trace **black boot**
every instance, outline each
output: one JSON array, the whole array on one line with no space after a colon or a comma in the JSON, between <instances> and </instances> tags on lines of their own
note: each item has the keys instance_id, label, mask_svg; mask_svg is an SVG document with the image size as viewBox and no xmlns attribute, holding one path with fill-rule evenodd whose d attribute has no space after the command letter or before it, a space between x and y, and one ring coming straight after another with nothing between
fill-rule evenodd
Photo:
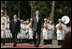
<instances>
[{"instance_id":1,"label":"black boot","mask_svg":"<svg viewBox=\"0 0 72 49\"><path fill-rule=\"evenodd\" d=\"M29 38L29 45L31 41Z\"/></svg>"},{"instance_id":2,"label":"black boot","mask_svg":"<svg viewBox=\"0 0 72 49\"><path fill-rule=\"evenodd\" d=\"M31 39L29 39L29 44L31 44Z\"/></svg>"},{"instance_id":3,"label":"black boot","mask_svg":"<svg viewBox=\"0 0 72 49\"><path fill-rule=\"evenodd\" d=\"M3 45L5 45L5 39L3 39Z\"/></svg>"},{"instance_id":4,"label":"black boot","mask_svg":"<svg viewBox=\"0 0 72 49\"><path fill-rule=\"evenodd\" d=\"M28 42L25 43L29 43L29 39L25 40Z\"/></svg>"},{"instance_id":5,"label":"black boot","mask_svg":"<svg viewBox=\"0 0 72 49\"><path fill-rule=\"evenodd\" d=\"M60 40L60 45L62 45L62 40Z\"/></svg>"},{"instance_id":6,"label":"black boot","mask_svg":"<svg viewBox=\"0 0 72 49\"><path fill-rule=\"evenodd\" d=\"M58 40L58 45L60 45L60 40Z\"/></svg>"},{"instance_id":7,"label":"black boot","mask_svg":"<svg viewBox=\"0 0 72 49\"><path fill-rule=\"evenodd\" d=\"M50 44L52 44L52 40L49 40Z\"/></svg>"},{"instance_id":8,"label":"black boot","mask_svg":"<svg viewBox=\"0 0 72 49\"><path fill-rule=\"evenodd\" d=\"M50 44L50 40L47 40L47 44Z\"/></svg>"},{"instance_id":9,"label":"black boot","mask_svg":"<svg viewBox=\"0 0 72 49\"><path fill-rule=\"evenodd\" d=\"M45 40L43 40L44 44L45 46Z\"/></svg>"},{"instance_id":10,"label":"black boot","mask_svg":"<svg viewBox=\"0 0 72 49\"><path fill-rule=\"evenodd\" d=\"M44 39L44 45L47 45L48 44L46 39L45 41Z\"/></svg>"},{"instance_id":11,"label":"black boot","mask_svg":"<svg viewBox=\"0 0 72 49\"><path fill-rule=\"evenodd\" d=\"M15 40L14 41L14 45L12 46L16 47L17 43L17 39Z\"/></svg>"},{"instance_id":12,"label":"black boot","mask_svg":"<svg viewBox=\"0 0 72 49\"><path fill-rule=\"evenodd\" d=\"M8 37L7 42L9 43L10 42Z\"/></svg>"},{"instance_id":13,"label":"black boot","mask_svg":"<svg viewBox=\"0 0 72 49\"><path fill-rule=\"evenodd\" d=\"M10 39L10 44L12 41L10 37Z\"/></svg>"}]
</instances>

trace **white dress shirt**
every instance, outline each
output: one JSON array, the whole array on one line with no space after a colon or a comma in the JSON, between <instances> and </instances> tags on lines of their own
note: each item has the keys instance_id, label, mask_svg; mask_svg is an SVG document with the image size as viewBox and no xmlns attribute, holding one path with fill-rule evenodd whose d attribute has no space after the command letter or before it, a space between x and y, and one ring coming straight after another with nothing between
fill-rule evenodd
<instances>
[{"instance_id":1,"label":"white dress shirt","mask_svg":"<svg viewBox=\"0 0 72 49\"><path fill-rule=\"evenodd\" d=\"M38 23L39 17L39 16L36 16L37 21Z\"/></svg>"},{"instance_id":2,"label":"white dress shirt","mask_svg":"<svg viewBox=\"0 0 72 49\"><path fill-rule=\"evenodd\" d=\"M15 23L17 22L17 19L14 19Z\"/></svg>"}]
</instances>

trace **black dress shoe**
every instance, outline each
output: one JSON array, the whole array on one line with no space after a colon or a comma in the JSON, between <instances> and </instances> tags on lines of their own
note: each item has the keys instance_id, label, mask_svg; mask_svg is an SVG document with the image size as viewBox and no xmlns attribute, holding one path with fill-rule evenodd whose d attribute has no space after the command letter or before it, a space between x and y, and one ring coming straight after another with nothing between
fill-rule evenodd
<instances>
[{"instance_id":1,"label":"black dress shoe","mask_svg":"<svg viewBox=\"0 0 72 49\"><path fill-rule=\"evenodd\" d=\"M6 43L3 43L3 47L5 44Z\"/></svg>"},{"instance_id":2,"label":"black dress shoe","mask_svg":"<svg viewBox=\"0 0 72 49\"><path fill-rule=\"evenodd\" d=\"M39 47L39 45L35 45L35 47Z\"/></svg>"},{"instance_id":3,"label":"black dress shoe","mask_svg":"<svg viewBox=\"0 0 72 49\"><path fill-rule=\"evenodd\" d=\"M16 47L16 44L14 44L13 47Z\"/></svg>"},{"instance_id":4,"label":"black dress shoe","mask_svg":"<svg viewBox=\"0 0 72 49\"><path fill-rule=\"evenodd\" d=\"M39 47L39 44L36 44L33 46L38 47Z\"/></svg>"},{"instance_id":5,"label":"black dress shoe","mask_svg":"<svg viewBox=\"0 0 72 49\"><path fill-rule=\"evenodd\" d=\"M36 44L36 42L32 42L35 44Z\"/></svg>"}]
</instances>

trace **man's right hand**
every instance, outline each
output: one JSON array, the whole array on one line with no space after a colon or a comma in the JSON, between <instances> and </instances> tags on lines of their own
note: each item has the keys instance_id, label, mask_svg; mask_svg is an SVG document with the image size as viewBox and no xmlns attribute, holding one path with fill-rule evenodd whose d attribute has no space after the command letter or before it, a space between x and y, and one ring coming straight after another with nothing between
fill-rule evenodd
<instances>
[{"instance_id":1,"label":"man's right hand","mask_svg":"<svg viewBox=\"0 0 72 49\"><path fill-rule=\"evenodd\" d=\"M7 30L9 29L7 28L6 28Z\"/></svg>"},{"instance_id":2,"label":"man's right hand","mask_svg":"<svg viewBox=\"0 0 72 49\"><path fill-rule=\"evenodd\" d=\"M3 22L1 25L5 25Z\"/></svg>"}]
</instances>

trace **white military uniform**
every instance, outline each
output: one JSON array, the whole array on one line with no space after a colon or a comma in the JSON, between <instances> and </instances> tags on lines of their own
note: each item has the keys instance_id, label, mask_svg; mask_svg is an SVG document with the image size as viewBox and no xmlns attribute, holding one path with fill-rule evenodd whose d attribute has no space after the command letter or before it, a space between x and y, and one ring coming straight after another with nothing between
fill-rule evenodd
<instances>
[{"instance_id":1,"label":"white military uniform","mask_svg":"<svg viewBox=\"0 0 72 49\"><path fill-rule=\"evenodd\" d=\"M29 39L33 39L33 32L31 26L31 21L29 24Z\"/></svg>"},{"instance_id":2,"label":"white military uniform","mask_svg":"<svg viewBox=\"0 0 72 49\"><path fill-rule=\"evenodd\" d=\"M33 33L32 28L29 28L29 39L33 39Z\"/></svg>"},{"instance_id":3,"label":"white military uniform","mask_svg":"<svg viewBox=\"0 0 72 49\"><path fill-rule=\"evenodd\" d=\"M19 39L23 39L24 37L24 24L20 24L21 30L20 28L20 33L18 33L17 38Z\"/></svg>"},{"instance_id":4,"label":"white military uniform","mask_svg":"<svg viewBox=\"0 0 72 49\"><path fill-rule=\"evenodd\" d=\"M26 35L27 32L29 32L29 25L25 25L26 32L25 35L28 40L29 33Z\"/></svg>"},{"instance_id":5,"label":"white military uniform","mask_svg":"<svg viewBox=\"0 0 72 49\"><path fill-rule=\"evenodd\" d=\"M12 34L9 29L9 25L11 24L7 23L7 28L5 32L5 36L7 37L4 38L12 38Z\"/></svg>"},{"instance_id":6,"label":"white military uniform","mask_svg":"<svg viewBox=\"0 0 72 49\"><path fill-rule=\"evenodd\" d=\"M17 38L17 39L21 39L21 34L20 33L22 32L18 33Z\"/></svg>"},{"instance_id":7,"label":"white military uniform","mask_svg":"<svg viewBox=\"0 0 72 49\"><path fill-rule=\"evenodd\" d=\"M67 34L68 28L65 24L64 24L62 24L63 30L63 39L64 39L66 32Z\"/></svg>"},{"instance_id":8,"label":"white military uniform","mask_svg":"<svg viewBox=\"0 0 72 49\"><path fill-rule=\"evenodd\" d=\"M54 25L49 25L48 30L48 39L52 39L53 37L54 29Z\"/></svg>"},{"instance_id":9,"label":"white military uniform","mask_svg":"<svg viewBox=\"0 0 72 49\"><path fill-rule=\"evenodd\" d=\"M43 32L43 39L46 39L47 41L48 37L48 30L44 28L42 32ZM47 26L47 23L44 23L44 27Z\"/></svg>"},{"instance_id":10,"label":"white military uniform","mask_svg":"<svg viewBox=\"0 0 72 49\"><path fill-rule=\"evenodd\" d=\"M5 38L5 33L7 25L7 18L2 16L1 19L1 38Z\"/></svg>"},{"instance_id":11,"label":"white military uniform","mask_svg":"<svg viewBox=\"0 0 72 49\"><path fill-rule=\"evenodd\" d=\"M49 28L50 24L48 22L47 24L47 29L48 27L47 31L48 35L47 33L48 37L48 41L50 39L49 35L50 37L49 32Z\"/></svg>"},{"instance_id":12,"label":"white military uniform","mask_svg":"<svg viewBox=\"0 0 72 49\"><path fill-rule=\"evenodd\" d=\"M26 34L25 36L26 32L26 24L23 24L22 27L21 37L24 39L26 38ZM24 23L25 23L25 22L24 21Z\"/></svg>"},{"instance_id":13,"label":"white military uniform","mask_svg":"<svg viewBox=\"0 0 72 49\"><path fill-rule=\"evenodd\" d=\"M57 32L57 40L63 40L63 30L60 29L59 31L59 27L62 27L62 24L60 23L56 25L57 30L56 34Z\"/></svg>"},{"instance_id":14,"label":"white military uniform","mask_svg":"<svg viewBox=\"0 0 72 49\"><path fill-rule=\"evenodd\" d=\"M21 34L21 38L24 39L27 37L25 35L26 31L25 24L22 24L21 29L22 27Z\"/></svg>"}]
</instances>

